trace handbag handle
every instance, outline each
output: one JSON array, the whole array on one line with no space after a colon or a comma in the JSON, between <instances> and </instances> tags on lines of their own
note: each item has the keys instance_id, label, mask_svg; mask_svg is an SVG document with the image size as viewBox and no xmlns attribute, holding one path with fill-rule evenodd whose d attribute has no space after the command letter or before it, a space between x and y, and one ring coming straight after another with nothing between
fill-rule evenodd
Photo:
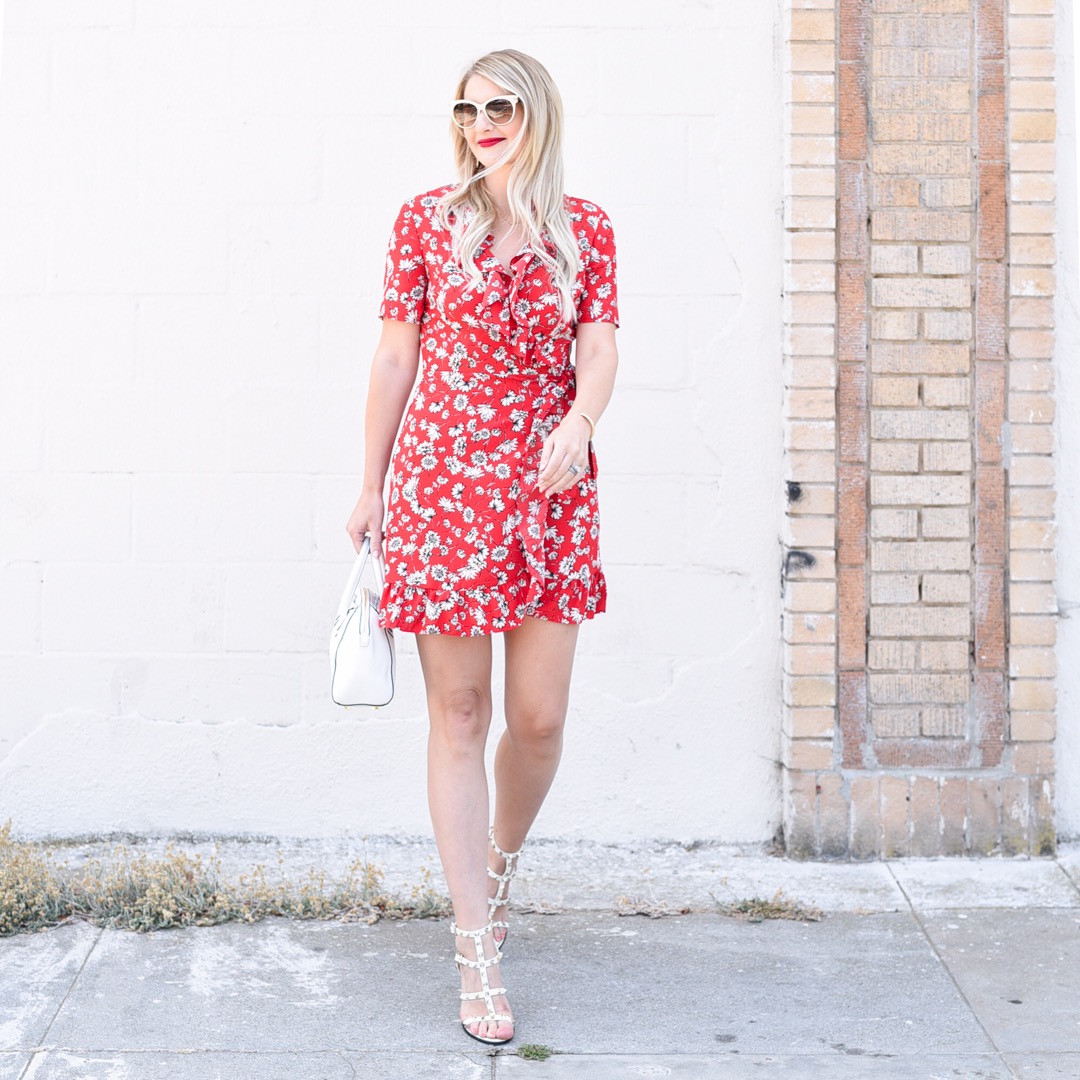
<instances>
[{"instance_id":1,"label":"handbag handle","mask_svg":"<svg viewBox=\"0 0 1080 1080\"><path fill-rule=\"evenodd\" d=\"M370 536L365 535L355 561L341 598L335 619L335 623L341 620L354 605L356 595L364 570L370 561L372 565L374 577L381 593L384 583L383 575L378 559L371 558L371 547Z\"/></svg>"}]
</instances>

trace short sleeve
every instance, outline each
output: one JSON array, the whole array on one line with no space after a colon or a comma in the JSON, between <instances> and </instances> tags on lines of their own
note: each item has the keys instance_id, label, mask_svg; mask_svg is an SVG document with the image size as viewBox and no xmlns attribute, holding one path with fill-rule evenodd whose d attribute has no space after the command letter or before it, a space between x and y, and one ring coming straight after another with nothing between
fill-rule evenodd
<instances>
[{"instance_id":1,"label":"short sleeve","mask_svg":"<svg viewBox=\"0 0 1080 1080\"><path fill-rule=\"evenodd\" d=\"M616 273L616 252L612 226L606 214L597 207L585 205L582 221L595 228L590 230L590 245L584 252L584 289L577 305L577 322L610 322L619 327Z\"/></svg>"},{"instance_id":2,"label":"short sleeve","mask_svg":"<svg viewBox=\"0 0 1080 1080\"><path fill-rule=\"evenodd\" d=\"M391 233L387 251L382 301L378 313L379 317L403 322L420 323L424 312L427 277L421 241L421 231L424 226L424 215L414 209L417 201L409 200L401 207Z\"/></svg>"}]
</instances>

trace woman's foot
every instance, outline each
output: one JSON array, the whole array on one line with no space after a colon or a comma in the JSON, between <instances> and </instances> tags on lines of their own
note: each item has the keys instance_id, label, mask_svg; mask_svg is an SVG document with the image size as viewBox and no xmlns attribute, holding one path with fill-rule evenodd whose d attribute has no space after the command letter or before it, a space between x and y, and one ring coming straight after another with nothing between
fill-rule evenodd
<instances>
[{"instance_id":1,"label":"woman's foot","mask_svg":"<svg viewBox=\"0 0 1080 1080\"><path fill-rule=\"evenodd\" d=\"M489 829L488 876L489 915L497 946L501 949L508 933L508 901L510 884L516 873L520 856L525 847L524 842L516 852L508 852L501 849L495 841L494 828Z\"/></svg>"},{"instance_id":2,"label":"woman's foot","mask_svg":"<svg viewBox=\"0 0 1080 1080\"><path fill-rule=\"evenodd\" d=\"M473 1038L488 1044L500 1044L510 1041L514 1034L513 1018L499 972L500 956L490 924L477 931L462 930L451 924L457 948L456 960L461 977L461 1006L459 1016L464 1030Z\"/></svg>"}]
</instances>

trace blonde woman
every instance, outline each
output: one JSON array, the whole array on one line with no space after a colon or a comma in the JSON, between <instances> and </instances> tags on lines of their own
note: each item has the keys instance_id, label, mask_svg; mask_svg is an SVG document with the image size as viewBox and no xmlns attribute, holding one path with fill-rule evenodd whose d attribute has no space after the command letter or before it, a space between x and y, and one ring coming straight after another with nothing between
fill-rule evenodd
<instances>
[{"instance_id":1,"label":"blonde woman","mask_svg":"<svg viewBox=\"0 0 1080 1080\"><path fill-rule=\"evenodd\" d=\"M385 552L381 623L416 635L429 712L428 797L435 835L453 906L452 925L462 986L459 1018L467 1034L485 1043L505 1043L514 1036L513 1018L500 965L506 935L508 891L526 836L549 790L559 761L578 626L605 608L606 586L599 559L596 466L591 437L611 395L617 364L616 253L610 223L598 205L563 193L561 96L546 69L532 57L508 48L482 56L463 73L448 109L459 180L405 201L391 233L380 317L384 320L368 383L363 489L346 527L357 549L367 533L374 552ZM499 633L505 646L505 731L496 748L493 826L483 756L492 713L492 637ZM384 508L382 489L393 454L390 503Z\"/></svg>"}]
</instances>

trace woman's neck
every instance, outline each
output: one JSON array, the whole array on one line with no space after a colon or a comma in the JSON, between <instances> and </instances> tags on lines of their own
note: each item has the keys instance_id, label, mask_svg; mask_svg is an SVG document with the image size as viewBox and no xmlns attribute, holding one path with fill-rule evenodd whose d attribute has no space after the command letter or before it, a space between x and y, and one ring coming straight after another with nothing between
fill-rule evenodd
<instances>
[{"instance_id":1,"label":"woman's neck","mask_svg":"<svg viewBox=\"0 0 1080 1080\"><path fill-rule=\"evenodd\" d=\"M482 179L489 197L493 202L500 217L509 217L509 205L507 193L509 174L508 168L502 167Z\"/></svg>"}]
</instances>

